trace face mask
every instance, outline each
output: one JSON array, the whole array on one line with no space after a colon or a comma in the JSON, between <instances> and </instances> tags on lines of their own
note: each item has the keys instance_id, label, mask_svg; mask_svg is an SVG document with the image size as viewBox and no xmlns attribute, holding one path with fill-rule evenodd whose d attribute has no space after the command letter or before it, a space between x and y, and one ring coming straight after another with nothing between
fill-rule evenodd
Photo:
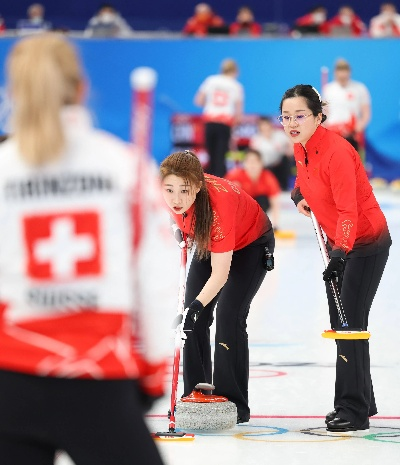
<instances>
[{"instance_id":1,"label":"face mask","mask_svg":"<svg viewBox=\"0 0 400 465\"><path fill-rule=\"evenodd\" d=\"M344 15L340 15L340 20L342 23L342 24L346 25L350 25L352 21L352 17L346 14Z\"/></svg>"},{"instance_id":2,"label":"face mask","mask_svg":"<svg viewBox=\"0 0 400 465\"><path fill-rule=\"evenodd\" d=\"M106 23L110 23L114 21L115 15L112 13L108 13L102 13L100 17L102 22Z\"/></svg>"},{"instance_id":3,"label":"face mask","mask_svg":"<svg viewBox=\"0 0 400 465\"><path fill-rule=\"evenodd\" d=\"M326 19L326 17L325 13L321 12L317 13L314 13L313 16L314 23L319 24L323 23Z\"/></svg>"},{"instance_id":4,"label":"face mask","mask_svg":"<svg viewBox=\"0 0 400 465\"><path fill-rule=\"evenodd\" d=\"M382 14L383 18L387 20L389 20L393 18L394 14L392 12L388 11L384 11Z\"/></svg>"}]
</instances>

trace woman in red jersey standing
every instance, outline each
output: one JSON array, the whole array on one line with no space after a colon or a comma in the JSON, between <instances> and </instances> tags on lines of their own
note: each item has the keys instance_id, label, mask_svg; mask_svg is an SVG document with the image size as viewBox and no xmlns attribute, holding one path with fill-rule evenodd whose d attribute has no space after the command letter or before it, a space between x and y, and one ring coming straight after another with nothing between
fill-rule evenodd
<instances>
[{"instance_id":1,"label":"woman in red jersey standing","mask_svg":"<svg viewBox=\"0 0 400 465\"><path fill-rule=\"evenodd\" d=\"M140 154L112 135L93 128L88 111L81 104L84 92L83 72L75 49L61 34L45 33L23 39L12 48L8 60L8 79L13 108L12 134L0 145L0 215L2 219L0 231L0 464L53 465L56 450L65 450L76 465L142 464L161 465L162 461L144 421L144 409L164 393L164 377L169 348L167 309L175 307L173 288L177 283L166 266L175 251L164 232L165 210L156 177L150 176L148 167L140 161ZM139 188L138 179L146 181L146 190Z\"/></svg>"},{"instance_id":2,"label":"woman in red jersey standing","mask_svg":"<svg viewBox=\"0 0 400 465\"><path fill-rule=\"evenodd\" d=\"M212 382L216 386L215 394L225 396L238 407L238 423L247 422L250 417L248 398L249 359L246 321L251 303L263 280L268 269L272 269L271 261L266 259L266 253L273 253L275 240L270 220L255 200L234 184L224 179L211 175L205 175L198 159L191 151L173 153L163 161L160 168L164 198L178 227L196 243L196 249L187 278L185 305L188 309L184 329L188 332L184 350L184 396L189 395L198 382ZM217 301L214 364L214 375L212 376L210 337L210 327L213 321L213 309Z\"/></svg>"},{"instance_id":3,"label":"woman in red jersey standing","mask_svg":"<svg viewBox=\"0 0 400 465\"><path fill-rule=\"evenodd\" d=\"M332 277L338 277L338 285L349 327L367 329L369 312L388 258L391 240L385 218L377 202L358 154L345 139L321 126L327 116L322 113L324 104L318 92L310 85L298 85L285 91L280 104L281 115L279 119L287 135L294 143L294 153L297 169L297 176L292 196L299 212L310 217L310 208L327 236L330 261L322 276L326 283L331 325L335 329L340 327L336 307L328 283ZM326 415L327 430L341 432L369 429L369 417L377 413L370 372L369 340L337 340L336 382L335 387L334 410Z\"/></svg>"}]
</instances>

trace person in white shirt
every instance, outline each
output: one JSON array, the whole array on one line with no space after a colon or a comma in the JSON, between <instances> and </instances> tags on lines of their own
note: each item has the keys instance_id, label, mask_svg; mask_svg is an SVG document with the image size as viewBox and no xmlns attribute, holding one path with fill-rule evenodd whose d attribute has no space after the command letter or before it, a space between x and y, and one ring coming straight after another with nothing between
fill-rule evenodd
<instances>
[{"instance_id":1,"label":"person in white shirt","mask_svg":"<svg viewBox=\"0 0 400 465\"><path fill-rule=\"evenodd\" d=\"M255 149L260 152L264 168L269 169L275 175L278 180L282 190L287 190L289 182L291 164L293 157L293 149L292 145L283 131L274 127L271 117L261 116L258 123L258 132L251 137L249 141L249 147Z\"/></svg>"},{"instance_id":2,"label":"person in white shirt","mask_svg":"<svg viewBox=\"0 0 400 465\"><path fill-rule=\"evenodd\" d=\"M46 31L52 28L51 22L45 20L45 9L43 5L38 3L36 3L29 6L27 12L27 18L19 20L16 25L17 31L19 35L23 35Z\"/></svg>"},{"instance_id":3,"label":"person in white shirt","mask_svg":"<svg viewBox=\"0 0 400 465\"><path fill-rule=\"evenodd\" d=\"M168 330L174 311L178 281L171 271L171 259L178 259L172 235L165 232L166 213L162 203L158 176L140 152L109 133L93 128L88 111L82 105L86 86L76 50L62 34L44 33L26 37L13 46L7 60L8 81L12 105L12 128L6 141L0 143L0 292L0 464L53 465L56 450L64 450L76 464L99 465L140 463L150 465L162 465L162 460L144 422L144 411L164 392L166 368L170 347Z\"/></svg>"},{"instance_id":4,"label":"person in white shirt","mask_svg":"<svg viewBox=\"0 0 400 465\"><path fill-rule=\"evenodd\" d=\"M392 37L400 37L400 14L398 14L396 6L394 3L386 2L381 4L380 9L380 14L372 18L370 22L369 32L371 37L377 38Z\"/></svg>"},{"instance_id":5,"label":"person in white shirt","mask_svg":"<svg viewBox=\"0 0 400 465\"><path fill-rule=\"evenodd\" d=\"M84 37L117 37L122 38L131 36L133 31L129 24L127 22L111 4L103 4L95 15L89 21L84 33Z\"/></svg>"},{"instance_id":6,"label":"person in white shirt","mask_svg":"<svg viewBox=\"0 0 400 465\"><path fill-rule=\"evenodd\" d=\"M324 86L322 90L323 100L327 102L327 113L329 117L326 121L325 126L331 130L333 130L345 138L362 154L364 147L364 133L371 118L371 96L365 84L351 79L351 68L349 62L344 59L338 59L335 64L334 76L334 80Z\"/></svg>"},{"instance_id":7,"label":"person in white shirt","mask_svg":"<svg viewBox=\"0 0 400 465\"><path fill-rule=\"evenodd\" d=\"M226 170L225 156L229 149L232 126L239 122L243 112L244 92L243 87L237 80L239 70L236 62L231 59L225 59L221 65L221 73L207 77L200 87L195 96L195 104L203 108L203 117L205 125L205 146L209 156L209 164L205 171L219 177L224 177Z\"/></svg>"}]
</instances>

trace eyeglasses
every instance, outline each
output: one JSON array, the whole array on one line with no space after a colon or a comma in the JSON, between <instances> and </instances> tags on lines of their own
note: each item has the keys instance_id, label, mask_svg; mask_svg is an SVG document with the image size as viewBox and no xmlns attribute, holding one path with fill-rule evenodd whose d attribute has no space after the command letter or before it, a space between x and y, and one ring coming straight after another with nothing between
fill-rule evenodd
<instances>
[{"instance_id":1,"label":"eyeglasses","mask_svg":"<svg viewBox=\"0 0 400 465\"><path fill-rule=\"evenodd\" d=\"M280 123L284 126L288 126L289 125L291 120L293 119L293 123L296 123L300 125L304 123L307 117L311 116L312 114L305 115L301 114L297 115L291 116L284 115L281 115L277 118Z\"/></svg>"}]
</instances>

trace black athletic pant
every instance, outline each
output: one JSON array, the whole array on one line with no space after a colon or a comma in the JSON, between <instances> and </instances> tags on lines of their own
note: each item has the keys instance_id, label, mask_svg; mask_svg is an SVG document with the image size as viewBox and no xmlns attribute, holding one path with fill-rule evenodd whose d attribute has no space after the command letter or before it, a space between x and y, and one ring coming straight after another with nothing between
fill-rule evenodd
<instances>
[{"instance_id":1,"label":"black athletic pant","mask_svg":"<svg viewBox=\"0 0 400 465\"><path fill-rule=\"evenodd\" d=\"M358 427L362 426L369 417L377 413L370 371L369 340L336 340L337 348L336 376L334 406L340 418L348 420ZM356 257L346 259L344 274L339 286L343 306L349 327L367 330L369 313L372 303L380 282L390 252L387 250L379 254L365 257ZM335 303L329 285L327 284L327 292L332 329L341 327Z\"/></svg>"},{"instance_id":2,"label":"black athletic pant","mask_svg":"<svg viewBox=\"0 0 400 465\"><path fill-rule=\"evenodd\" d=\"M287 155L282 155L281 159L277 165L273 166L267 167L276 177L282 190L286 192L289 188L289 181L291 173L291 160Z\"/></svg>"},{"instance_id":3,"label":"black athletic pant","mask_svg":"<svg viewBox=\"0 0 400 465\"><path fill-rule=\"evenodd\" d=\"M231 134L231 127L225 124L219 123L209 122L205 124L205 146L210 158L209 164L206 170L208 173L220 177L224 177L226 173L226 154L229 150L229 146Z\"/></svg>"},{"instance_id":4,"label":"black athletic pant","mask_svg":"<svg viewBox=\"0 0 400 465\"><path fill-rule=\"evenodd\" d=\"M53 465L56 450L63 450L67 452L76 465L162 465L162 461L143 419L143 413L139 402L136 382L131 380L113 380L106 381L74 379L46 378L5 371L0 371L0 464L5 465Z\"/></svg>"},{"instance_id":5,"label":"black athletic pant","mask_svg":"<svg viewBox=\"0 0 400 465\"><path fill-rule=\"evenodd\" d=\"M260 206L264 212L267 212L271 206L270 201L268 197L264 195L260 195L255 197L254 198Z\"/></svg>"},{"instance_id":6,"label":"black athletic pant","mask_svg":"<svg viewBox=\"0 0 400 465\"><path fill-rule=\"evenodd\" d=\"M266 244L272 252L274 248L274 237L271 230L267 238L263 237L242 249L233 253L232 261L228 279L218 296L204 308L197 321L193 332L188 334L183 353L184 396L190 394L197 383L204 382L213 383L216 388L214 394L225 396L237 406L239 416L245 419L250 417L250 410L248 404L249 357L247 326L246 321L252 299L258 290L266 274L262 261ZM200 261L194 257L191 264L187 281L185 301L185 305L189 305L197 296L210 276L211 272L211 259ZM212 376L212 369L210 339L210 327L213 321L213 309L216 303L216 327L214 361L214 376Z\"/></svg>"}]
</instances>

